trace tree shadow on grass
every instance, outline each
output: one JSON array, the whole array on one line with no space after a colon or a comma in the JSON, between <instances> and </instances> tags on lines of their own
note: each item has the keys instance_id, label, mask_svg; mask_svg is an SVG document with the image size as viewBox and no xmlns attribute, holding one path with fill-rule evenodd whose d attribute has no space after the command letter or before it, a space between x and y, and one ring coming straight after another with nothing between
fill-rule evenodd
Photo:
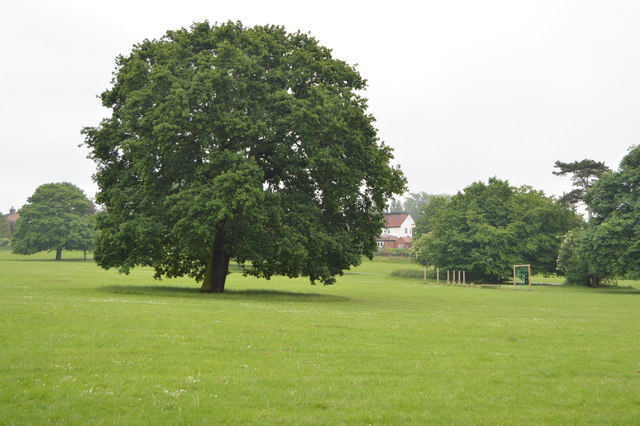
<instances>
[{"instance_id":1,"label":"tree shadow on grass","mask_svg":"<svg viewBox=\"0 0 640 426\"><path fill-rule=\"evenodd\" d=\"M54 258L28 258L18 258L10 259L10 261L21 262L51 262L55 263L78 262L82 262L93 263L93 258L88 257L87 259L81 258L64 258L57 260Z\"/></svg>"},{"instance_id":2,"label":"tree shadow on grass","mask_svg":"<svg viewBox=\"0 0 640 426\"><path fill-rule=\"evenodd\" d=\"M601 293L612 294L628 295L631 294L636 295L640 295L640 289L639 289L632 287L613 287L609 288L605 287L597 290Z\"/></svg>"},{"instance_id":3,"label":"tree shadow on grass","mask_svg":"<svg viewBox=\"0 0 640 426\"><path fill-rule=\"evenodd\" d=\"M143 286L119 285L98 287L99 291L117 294L143 295L152 296L195 298L213 298L225 300L236 299L247 299L267 301L287 301L310 302L342 302L350 300L348 297L332 295L327 295L315 293L303 293L264 289L228 290L221 294L200 293L199 288L166 286Z\"/></svg>"}]
</instances>

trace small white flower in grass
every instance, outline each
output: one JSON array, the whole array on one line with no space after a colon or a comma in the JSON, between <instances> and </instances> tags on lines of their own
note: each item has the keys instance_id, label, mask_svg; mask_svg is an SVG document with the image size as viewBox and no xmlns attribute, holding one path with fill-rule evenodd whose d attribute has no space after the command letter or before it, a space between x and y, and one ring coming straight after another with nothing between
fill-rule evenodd
<instances>
[{"instance_id":1,"label":"small white flower in grass","mask_svg":"<svg viewBox=\"0 0 640 426\"><path fill-rule=\"evenodd\" d=\"M164 388L163 391L164 393L173 397L177 397L184 393L188 392L187 391L186 389L177 389L172 391L168 389Z\"/></svg>"}]
</instances>

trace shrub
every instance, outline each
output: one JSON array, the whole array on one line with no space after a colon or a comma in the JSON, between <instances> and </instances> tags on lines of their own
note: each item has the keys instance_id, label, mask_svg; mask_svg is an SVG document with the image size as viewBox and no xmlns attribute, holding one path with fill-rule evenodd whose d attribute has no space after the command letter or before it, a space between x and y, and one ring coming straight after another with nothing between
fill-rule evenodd
<instances>
[{"instance_id":1,"label":"shrub","mask_svg":"<svg viewBox=\"0 0 640 426\"><path fill-rule=\"evenodd\" d=\"M423 272L418 270L412 269L399 269L401 270L396 270L392 271L390 275L393 277L404 278L412 278L410 279L417 278L421 279L424 277Z\"/></svg>"},{"instance_id":2,"label":"shrub","mask_svg":"<svg viewBox=\"0 0 640 426\"><path fill-rule=\"evenodd\" d=\"M394 248L390 249L380 249L377 254L380 256L392 256L405 257L409 257L410 253L409 249L405 249Z\"/></svg>"}]
</instances>

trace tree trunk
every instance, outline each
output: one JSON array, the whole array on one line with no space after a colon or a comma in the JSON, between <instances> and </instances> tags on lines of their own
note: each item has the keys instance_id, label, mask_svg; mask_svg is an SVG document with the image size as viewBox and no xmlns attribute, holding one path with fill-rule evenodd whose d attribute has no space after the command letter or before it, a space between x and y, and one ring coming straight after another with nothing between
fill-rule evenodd
<instances>
[{"instance_id":1,"label":"tree trunk","mask_svg":"<svg viewBox=\"0 0 640 426\"><path fill-rule=\"evenodd\" d=\"M213 293L223 293L229 268L230 256L225 249L225 232L224 223L217 228L215 236L211 255L208 261L204 279L200 292Z\"/></svg>"},{"instance_id":2,"label":"tree trunk","mask_svg":"<svg viewBox=\"0 0 640 426\"><path fill-rule=\"evenodd\" d=\"M61 248L57 248L56 251L56 256L55 260L57 261L62 259L62 250Z\"/></svg>"}]
</instances>

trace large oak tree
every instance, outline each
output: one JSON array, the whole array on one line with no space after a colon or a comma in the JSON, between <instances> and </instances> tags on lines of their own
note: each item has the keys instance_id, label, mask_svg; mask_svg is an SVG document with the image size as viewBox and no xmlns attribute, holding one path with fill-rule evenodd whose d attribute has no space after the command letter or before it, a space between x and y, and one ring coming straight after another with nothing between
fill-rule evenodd
<instances>
[{"instance_id":1,"label":"large oak tree","mask_svg":"<svg viewBox=\"0 0 640 426\"><path fill-rule=\"evenodd\" d=\"M245 27L240 23L210 24L206 22L168 33L159 40L146 40L135 46L129 55L119 57L111 88L102 93L102 104L113 112L96 127L85 129L86 142L97 165L96 181L100 189L96 199L106 210L96 220L99 231L95 259L104 268L116 267L125 272L138 265L154 266L157 277L187 275L202 281L203 292L223 292L231 258L245 265L245 273L267 278L273 275L308 276L312 282L334 283L335 276L375 251L386 200L404 190L405 180L399 168L390 166L392 150L377 139L373 116L366 114L366 100L359 95L367 83L351 65L333 58L330 50L305 33L288 33L280 26Z\"/></svg>"}]
</instances>

